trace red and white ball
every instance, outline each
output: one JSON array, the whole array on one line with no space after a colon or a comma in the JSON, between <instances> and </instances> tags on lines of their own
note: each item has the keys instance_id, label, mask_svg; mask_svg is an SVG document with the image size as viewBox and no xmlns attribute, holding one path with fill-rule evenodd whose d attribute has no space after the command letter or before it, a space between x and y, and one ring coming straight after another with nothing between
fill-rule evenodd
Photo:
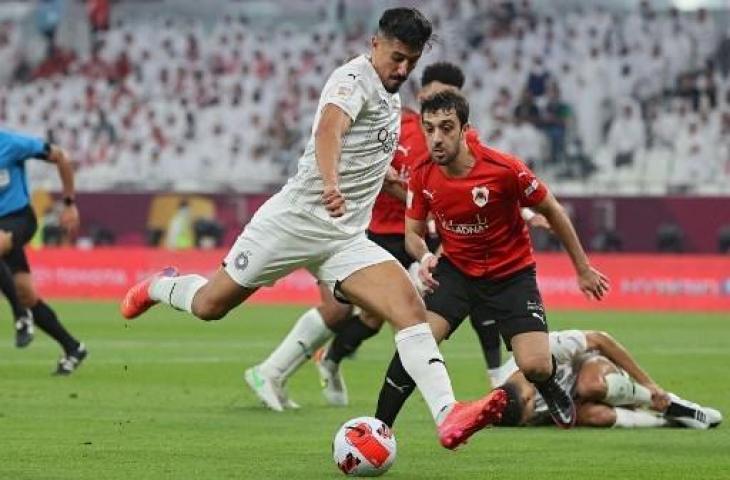
<instances>
[{"instance_id":1,"label":"red and white ball","mask_svg":"<svg viewBox=\"0 0 730 480\"><path fill-rule=\"evenodd\" d=\"M358 417L344 423L335 435L332 446L334 460L339 469L348 476L372 477L381 475L387 471L393 463L396 455L396 439L389 427L381 421L372 417Z\"/></svg>"}]
</instances>

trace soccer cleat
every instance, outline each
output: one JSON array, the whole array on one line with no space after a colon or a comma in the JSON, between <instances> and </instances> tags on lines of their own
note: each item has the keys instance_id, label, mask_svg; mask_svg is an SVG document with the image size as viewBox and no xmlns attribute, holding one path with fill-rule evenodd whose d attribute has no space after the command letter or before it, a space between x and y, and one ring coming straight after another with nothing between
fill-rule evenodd
<instances>
[{"instance_id":1,"label":"soccer cleat","mask_svg":"<svg viewBox=\"0 0 730 480\"><path fill-rule=\"evenodd\" d=\"M67 354L60 359L57 365L57 369L54 373L55 375L64 376L70 375L72 373L78 368L87 356L88 352L84 344L81 342L75 351Z\"/></svg>"},{"instance_id":2,"label":"soccer cleat","mask_svg":"<svg viewBox=\"0 0 730 480\"><path fill-rule=\"evenodd\" d=\"M703 407L695 403L683 399L674 394L670 393L670 404L665 412L665 416L680 425L688 428L699 429L707 429L716 427L721 423L723 418L721 413L715 409L707 407Z\"/></svg>"},{"instance_id":3,"label":"soccer cleat","mask_svg":"<svg viewBox=\"0 0 730 480\"><path fill-rule=\"evenodd\" d=\"M281 385L279 388L279 400L282 406L286 409L293 410L297 410L301 408L300 405L289 397L287 389L285 385Z\"/></svg>"},{"instance_id":4,"label":"soccer cleat","mask_svg":"<svg viewBox=\"0 0 730 480\"><path fill-rule=\"evenodd\" d=\"M454 449L463 444L475 433L489 425L499 421L508 402L507 393L502 389L495 389L483 398L472 402L456 402L444 419L438 426L438 432L441 445L448 449Z\"/></svg>"},{"instance_id":5,"label":"soccer cleat","mask_svg":"<svg viewBox=\"0 0 730 480\"><path fill-rule=\"evenodd\" d=\"M266 407L274 411L279 412L285 411L282 403L282 399L286 400L287 396L283 391L279 383L274 379L262 373L258 365L257 365L246 370L244 376L245 381Z\"/></svg>"},{"instance_id":6,"label":"soccer cleat","mask_svg":"<svg viewBox=\"0 0 730 480\"><path fill-rule=\"evenodd\" d=\"M575 426L577 415L575 405L570 395L558 384L551 381L543 385L539 388L539 392L543 398L548 408L549 413L554 423L560 428L569 429Z\"/></svg>"},{"instance_id":7,"label":"soccer cleat","mask_svg":"<svg viewBox=\"0 0 730 480\"><path fill-rule=\"evenodd\" d=\"M174 277L178 275L178 270L174 267L167 267L154 275L136 284L129 289L122 301L120 308L121 314L127 319L133 319L139 316L158 303L150 297L149 290L151 285L157 278L164 277Z\"/></svg>"},{"instance_id":8,"label":"soccer cleat","mask_svg":"<svg viewBox=\"0 0 730 480\"><path fill-rule=\"evenodd\" d=\"M31 312L28 308L25 315L18 318L15 324L15 344L17 348L23 348L29 345L32 341L34 337L34 332L33 317Z\"/></svg>"},{"instance_id":9,"label":"soccer cleat","mask_svg":"<svg viewBox=\"0 0 730 480\"><path fill-rule=\"evenodd\" d=\"M338 365L326 359L326 349L322 348L315 353L314 359L320 379L323 394L328 403L333 406L347 406L349 402L347 388L341 370Z\"/></svg>"}]
</instances>

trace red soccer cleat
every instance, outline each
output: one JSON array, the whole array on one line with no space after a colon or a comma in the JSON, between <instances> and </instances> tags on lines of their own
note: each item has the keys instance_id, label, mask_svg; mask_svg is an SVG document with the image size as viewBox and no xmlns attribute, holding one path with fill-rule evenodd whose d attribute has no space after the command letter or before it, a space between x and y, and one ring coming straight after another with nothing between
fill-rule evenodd
<instances>
[{"instance_id":1,"label":"red soccer cleat","mask_svg":"<svg viewBox=\"0 0 730 480\"><path fill-rule=\"evenodd\" d=\"M149 297L149 288L154 280L161 277L174 277L178 275L178 270L174 267L167 267L158 273L136 284L129 289L122 301L120 307L121 314L127 319L133 319L141 315L158 302Z\"/></svg>"},{"instance_id":2,"label":"red soccer cleat","mask_svg":"<svg viewBox=\"0 0 730 480\"><path fill-rule=\"evenodd\" d=\"M502 389L495 389L483 398L472 402L457 402L443 421L438 427L439 439L444 448L454 449L467 441L473 434L489 425L499 421L508 402L507 393Z\"/></svg>"}]
</instances>

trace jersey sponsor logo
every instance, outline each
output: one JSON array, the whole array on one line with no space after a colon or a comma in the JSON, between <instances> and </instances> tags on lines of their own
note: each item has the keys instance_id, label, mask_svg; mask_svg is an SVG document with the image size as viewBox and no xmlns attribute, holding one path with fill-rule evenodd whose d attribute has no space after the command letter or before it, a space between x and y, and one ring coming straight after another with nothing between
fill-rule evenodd
<instances>
[{"instance_id":1,"label":"jersey sponsor logo","mask_svg":"<svg viewBox=\"0 0 730 480\"><path fill-rule=\"evenodd\" d=\"M437 216L441 225L444 229L460 235L478 235L484 233L488 226L487 220L482 218L479 214L476 215L474 223L454 223L453 220L447 220L441 215L437 213Z\"/></svg>"},{"instance_id":2,"label":"jersey sponsor logo","mask_svg":"<svg viewBox=\"0 0 730 480\"><path fill-rule=\"evenodd\" d=\"M249 263L249 257L252 253L249 251L243 251L237 255L234 261L234 265L236 269L243 271L248 267Z\"/></svg>"},{"instance_id":3,"label":"jersey sponsor logo","mask_svg":"<svg viewBox=\"0 0 730 480\"><path fill-rule=\"evenodd\" d=\"M524 192L526 197L528 197L533 193L539 188L539 183L537 179L533 179L530 184L525 190Z\"/></svg>"},{"instance_id":4,"label":"jersey sponsor logo","mask_svg":"<svg viewBox=\"0 0 730 480\"><path fill-rule=\"evenodd\" d=\"M471 192L474 203L480 208L484 207L488 203L489 193L489 189L484 186L480 187L474 187Z\"/></svg>"},{"instance_id":5,"label":"jersey sponsor logo","mask_svg":"<svg viewBox=\"0 0 730 480\"><path fill-rule=\"evenodd\" d=\"M382 127L378 132L377 136L377 140L382 144L383 152L386 153L391 153L395 148L397 144L398 136L395 132L388 132L388 130Z\"/></svg>"}]
</instances>

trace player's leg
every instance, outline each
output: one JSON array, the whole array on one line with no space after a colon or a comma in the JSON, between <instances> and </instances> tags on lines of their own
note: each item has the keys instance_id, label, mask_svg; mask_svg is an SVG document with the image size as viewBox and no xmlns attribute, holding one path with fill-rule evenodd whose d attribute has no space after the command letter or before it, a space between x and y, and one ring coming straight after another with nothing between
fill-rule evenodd
<instances>
[{"instance_id":1,"label":"player's leg","mask_svg":"<svg viewBox=\"0 0 730 480\"><path fill-rule=\"evenodd\" d=\"M33 284L31 274L27 272L20 271L14 274L15 284L21 303L31 310L36 325L58 343L63 349L64 355L57 364L56 374L65 375L73 373L81 364L86 357L88 353L84 344L79 341L62 325L53 309L38 296Z\"/></svg>"},{"instance_id":2,"label":"player's leg","mask_svg":"<svg viewBox=\"0 0 730 480\"><path fill-rule=\"evenodd\" d=\"M326 284L320 282L318 285L322 302L319 307L310 309L301 315L293 327L284 339L270 355L261 363L248 369L245 374L245 378L248 384L266 406L275 411L281 411L288 406L295 408L284 389L284 385L288 378L320 347L334 335L334 329L347 318L351 310L351 306L338 302L334 297Z\"/></svg>"},{"instance_id":3,"label":"player's leg","mask_svg":"<svg viewBox=\"0 0 730 480\"><path fill-rule=\"evenodd\" d=\"M589 402L577 404L577 416L576 425L586 427L609 428L613 427L618 428L652 428L668 426L669 422L664 417L653 412L641 409L636 410L620 407L614 407L603 403Z\"/></svg>"},{"instance_id":4,"label":"player's leg","mask_svg":"<svg viewBox=\"0 0 730 480\"><path fill-rule=\"evenodd\" d=\"M441 261L437 265L434 275L440 283L439 288L423 297L427 312L427 318L435 339L439 342L457 329L470 310L469 285L467 279L447 261ZM396 352L388 367L384 381L379 394L375 416L390 426L394 424L395 420L401 409L415 388L416 384L403 366L398 352Z\"/></svg>"},{"instance_id":5,"label":"player's leg","mask_svg":"<svg viewBox=\"0 0 730 480\"><path fill-rule=\"evenodd\" d=\"M18 295L12 271L7 262L18 263L18 259L12 257L17 257L20 252L14 252L12 246L12 235L11 233L0 230L0 291L6 298L10 306L14 320L15 334L15 341L16 347L21 348L26 347L33 339L33 323L31 311L22 305Z\"/></svg>"},{"instance_id":6,"label":"player's leg","mask_svg":"<svg viewBox=\"0 0 730 480\"><path fill-rule=\"evenodd\" d=\"M377 334L383 325L384 320L366 311L361 311L349 317L343 324L328 347L323 358L317 360L317 366L323 388L323 393L330 404L342 406L348 403L347 392L340 365L341 361L346 357L353 355L363 342ZM367 235L369 239L383 248L394 256L397 261L407 268L413 260L405 249L405 240L404 235L392 234L378 234L368 231Z\"/></svg>"},{"instance_id":7,"label":"player's leg","mask_svg":"<svg viewBox=\"0 0 730 480\"><path fill-rule=\"evenodd\" d=\"M537 285L535 269L531 268L517 273L509 278L495 282L485 282L480 291L485 304L492 306L495 315L499 315L498 326L508 349L512 351L517 365L529 381L533 383L547 404L551 416L557 425L564 428L569 428L575 424L575 408L571 396L559 383L556 377L557 370L555 360L550 353L549 340L547 332L547 321L541 297Z\"/></svg>"},{"instance_id":8,"label":"player's leg","mask_svg":"<svg viewBox=\"0 0 730 480\"><path fill-rule=\"evenodd\" d=\"M465 442L471 435L496 419L506 404L504 392L489 395L475 402L463 403L455 401L448 372L433 335L426 321L426 312L423 302L410 281L404 268L382 249L370 241L352 242L347 248L336 253L321 266L320 273L326 279L344 279L339 284L340 290L355 304L389 322L396 331L396 346L404 368L413 380L424 398L438 427L441 444L448 448L453 448Z\"/></svg>"},{"instance_id":9,"label":"player's leg","mask_svg":"<svg viewBox=\"0 0 730 480\"><path fill-rule=\"evenodd\" d=\"M489 309L485 308L482 303L473 309L470 313L470 320L473 328L478 337L487 366L490 380L493 386L495 381L495 377L501 364L501 345L497 323Z\"/></svg>"},{"instance_id":10,"label":"player's leg","mask_svg":"<svg viewBox=\"0 0 730 480\"><path fill-rule=\"evenodd\" d=\"M586 359L581 365L576 382L576 397L583 402L598 402L613 406L623 406L652 408L653 404L651 391L642 385L636 382L618 368L615 364L605 357L598 355Z\"/></svg>"},{"instance_id":11,"label":"player's leg","mask_svg":"<svg viewBox=\"0 0 730 480\"><path fill-rule=\"evenodd\" d=\"M172 269L165 269L160 273L137 284L130 289L121 304L122 315L129 319L139 316L157 303L167 304L176 309L190 313L202 320L218 320L246 300L262 286L271 285L278 279L303 266L313 257L317 255L322 242L312 238L304 238L297 230L302 220L289 212L276 202L266 203L246 227L227 254L222 267L209 279L197 274L179 275Z\"/></svg>"},{"instance_id":12,"label":"player's leg","mask_svg":"<svg viewBox=\"0 0 730 480\"><path fill-rule=\"evenodd\" d=\"M368 312L358 309L361 313L348 316L328 347L321 349L315 357L316 364L325 398L330 405L339 406L346 406L349 402L346 384L342 373L341 362L344 358L353 354L363 342L378 333L383 323L383 320Z\"/></svg>"},{"instance_id":13,"label":"player's leg","mask_svg":"<svg viewBox=\"0 0 730 480\"><path fill-rule=\"evenodd\" d=\"M401 409L416 387L414 380L408 373L403 365L399 354L397 350L387 368L385 379L380 391L377 403L375 417L392 427ZM451 324L442 316L431 312L427 312L427 320L437 344L448 336L451 330Z\"/></svg>"}]
</instances>

